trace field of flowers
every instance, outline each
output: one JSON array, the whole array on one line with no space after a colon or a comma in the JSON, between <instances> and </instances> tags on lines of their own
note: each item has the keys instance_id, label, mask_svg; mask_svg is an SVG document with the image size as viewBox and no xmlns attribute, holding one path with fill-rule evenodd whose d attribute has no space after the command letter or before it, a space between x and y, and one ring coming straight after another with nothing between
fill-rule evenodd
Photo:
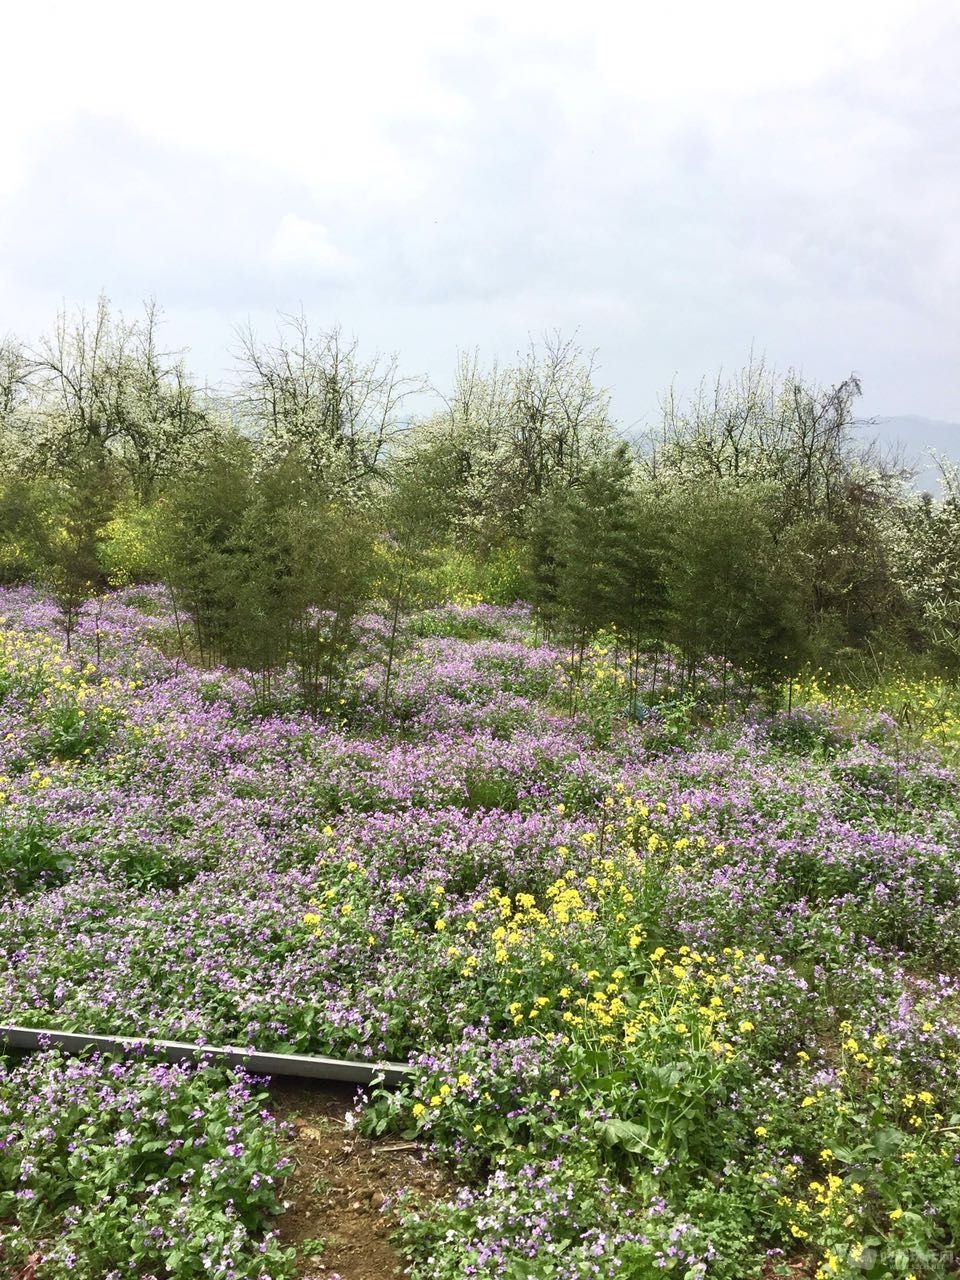
<instances>
[{"instance_id":1,"label":"field of flowers","mask_svg":"<svg viewBox=\"0 0 960 1280\"><path fill-rule=\"evenodd\" d=\"M960 1233L960 791L942 715L921 721L809 689L799 710L723 710L709 685L696 700L673 697L661 674L660 701L637 719L624 716L614 647L595 650L572 718L567 655L538 640L523 609L445 608L409 620L389 714L381 710L386 623L371 615L350 689L317 723L298 710L293 681L265 720L241 675L197 670L172 657L166 602L152 589L116 595L88 607L68 655L51 604L19 588L0 598L0 1022L414 1062L405 1090L372 1092L361 1113L366 1131L419 1137L453 1167L463 1190L445 1204L393 1204L417 1279L506 1278L828 1276L928 1280L957 1274ZM76 1061L49 1051L0 1072L0 1272L27 1277L200 1277L284 1280L298 1268L270 1231L282 1199L283 1148L258 1084L239 1073L93 1058Z\"/></svg>"}]
</instances>

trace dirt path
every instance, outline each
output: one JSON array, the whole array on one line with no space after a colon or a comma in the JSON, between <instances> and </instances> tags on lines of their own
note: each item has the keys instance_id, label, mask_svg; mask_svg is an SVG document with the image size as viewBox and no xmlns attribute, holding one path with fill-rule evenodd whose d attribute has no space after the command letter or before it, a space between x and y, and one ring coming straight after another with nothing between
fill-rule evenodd
<instances>
[{"instance_id":1,"label":"dirt path","mask_svg":"<svg viewBox=\"0 0 960 1280\"><path fill-rule=\"evenodd\" d=\"M362 1137L344 1121L354 1099L354 1086L313 1085L276 1080L270 1086L273 1108L278 1117L294 1125L290 1154L294 1163L283 1196L290 1205L276 1225L284 1245L297 1247L299 1280L395 1280L402 1272L402 1261L387 1239L395 1221L383 1208L385 1201L407 1186L438 1197L451 1191L449 1176L428 1161L418 1145L393 1138L370 1140Z\"/></svg>"}]
</instances>

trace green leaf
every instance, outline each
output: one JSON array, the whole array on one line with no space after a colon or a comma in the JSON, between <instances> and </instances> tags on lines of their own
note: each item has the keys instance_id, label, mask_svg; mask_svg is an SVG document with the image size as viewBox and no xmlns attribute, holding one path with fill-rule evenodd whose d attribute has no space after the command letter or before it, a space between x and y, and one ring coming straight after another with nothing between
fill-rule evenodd
<instances>
[{"instance_id":1,"label":"green leaf","mask_svg":"<svg viewBox=\"0 0 960 1280\"><path fill-rule=\"evenodd\" d=\"M633 1122L613 1118L605 1121L598 1121L595 1127L602 1142L609 1147L621 1147L628 1152L639 1154L653 1150L648 1138L647 1129Z\"/></svg>"}]
</instances>

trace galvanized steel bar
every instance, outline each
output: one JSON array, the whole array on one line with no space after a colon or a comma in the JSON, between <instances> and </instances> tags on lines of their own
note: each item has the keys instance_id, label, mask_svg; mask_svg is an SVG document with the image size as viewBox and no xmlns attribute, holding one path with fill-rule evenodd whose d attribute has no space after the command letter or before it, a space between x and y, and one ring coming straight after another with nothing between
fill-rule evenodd
<instances>
[{"instance_id":1,"label":"galvanized steel bar","mask_svg":"<svg viewBox=\"0 0 960 1280\"><path fill-rule=\"evenodd\" d=\"M33 1051L47 1047L55 1047L71 1054L78 1054L88 1049L110 1052L138 1052L170 1062L190 1060L210 1060L243 1068L255 1074L273 1075L368 1084L375 1080L391 1085L399 1085L411 1068L408 1064L391 1062L362 1062L319 1056L252 1051L241 1047L204 1045L142 1037L111 1036L70 1032L62 1030L0 1025L0 1045L16 1050Z\"/></svg>"}]
</instances>

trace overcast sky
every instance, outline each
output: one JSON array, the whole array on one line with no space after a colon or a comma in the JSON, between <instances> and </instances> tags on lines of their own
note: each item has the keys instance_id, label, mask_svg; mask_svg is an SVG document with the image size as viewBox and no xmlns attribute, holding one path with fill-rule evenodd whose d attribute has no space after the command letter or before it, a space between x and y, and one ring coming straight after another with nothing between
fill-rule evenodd
<instances>
[{"instance_id":1,"label":"overcast sky","mask_svg":"<svg viewBox=\"0 0 960 1280\"><path fill-rule=\"evenodd\" d=\"M752 348L782 370L794 365L822 384L861 374L864 413L960 421L960 6L956 0L811 0L788 6L761 0L672 0L668 3L370 3L111 3L6 6L0 74L0 327L32 340L50 326L60 305L92 304L102 290L123 310L154 294L165 308L171 344L191 347L190 367L216 381L227 367L232 327L248 318L266 331L276 310L304 310L320 327L339 322L369 350L399 351L404 369L447 383L460 347L507 359L534 334L558 328L599 351L601 373L623 425L653 420L663 389L745 364Z\"/></svg>"}]
</instances>

